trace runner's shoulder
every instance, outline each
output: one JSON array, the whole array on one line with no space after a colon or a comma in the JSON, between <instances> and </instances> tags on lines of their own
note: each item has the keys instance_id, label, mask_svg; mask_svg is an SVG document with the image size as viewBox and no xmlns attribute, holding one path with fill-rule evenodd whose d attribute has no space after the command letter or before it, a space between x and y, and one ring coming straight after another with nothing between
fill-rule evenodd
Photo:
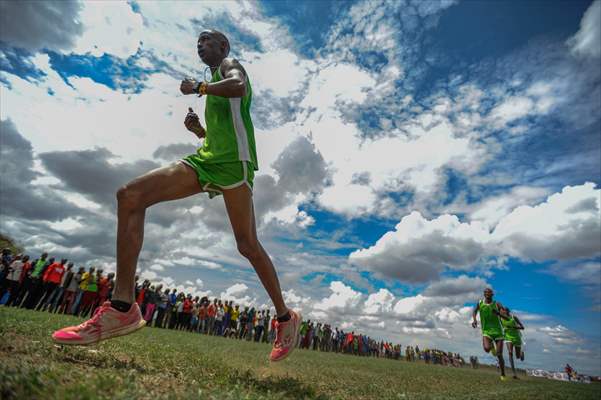
<instances>
[{"instance_id":1,"label":"runner's shoulder","mask_svg":"<svg viewBox=\"0 0 601 400\"><path fill-rule=\"evenodd\" d=\"M244 68L241 64L237 59L230 57L224 58L220 66L222 74L225 75L229 69L239 69L243 72L245 76L248 76Z\"/></svg>"}]
</instances>

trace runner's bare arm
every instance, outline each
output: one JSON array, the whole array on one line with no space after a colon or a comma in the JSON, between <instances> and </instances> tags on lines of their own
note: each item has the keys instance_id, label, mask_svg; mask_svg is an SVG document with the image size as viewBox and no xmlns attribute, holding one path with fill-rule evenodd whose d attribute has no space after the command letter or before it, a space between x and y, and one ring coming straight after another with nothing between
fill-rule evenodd
<instances>
[{"instance_id":1,"label":"runner's bare arm","mask_svg":"<svg viewBox=\"0 0 601 400\"><path fill-rule=\"evenodd\" d=\"M524 330L525 328L521 321L519 320L517 316L514 315L514 318L518 326L517 325L517 329Z\"/></svg>"},{"instance_id":2,"label":"runner's bare arm","mask_svg":"<svg viewBox=\"0 0 601 400\"><path fill-rule=\"evenodd\" d=\"M184 123L185 127L191 132L192 132L200 139L206 137L206 131L201 124L198 116L190 106L188 109L188 113L185 118Z\"/></svg>"},{"instance_id":3,"label":"runner's bare arm","mask_svg":"<svg viewBox=\"0 0 601 400\"><path fill-rule=\"evenodd\" d=\"M497 302L497 308L492 311L501 318L507 320L509 320L510 319L508 315L504 310L505 310L504 306L499 302Z\"/></svg>"},{"instance_id":4,"label":"runner's bare arm","mask_svg":"<svg viewBox=\"0 0 601 400\"><path fill-rule=\"evenodd\" d=\"M246 93L246 74L241 64L236 60L232 58L225 58L221 64L221 75L225 78L218 82L208 83L207 84L205 93L215 96L226 97L243 97ZM191 78L187 78L181 81L180 88L181 93L186 95L191 94L196 94L199 82Z\"/></svg>"},{"instance_id":5,"label":"runner's bare arm","mask_svg":"<svg viewBox=\"0 0 601 400\"><path fill-rule=\"evenodd\" d=\"M473 319L472 323L472 327L475 328L477 327L477 323L476 316L479 310L479 302L477 302L475 307L474 308L472 315Z\"/></svg>"},{"instance_id":6,"label":"runner's bare arm","mask_svg":"<svg viewBox=\"0 0 601 400\"><path fill-rule=\"evenodd\" d=\"M240 63L235 59L227 58L223 60L220 68L224 79L218 82L208 84L206 92L207 94L229 98L242 97L246 94L246 75L244 70Z\"/></svg>"},{"instance_id":7,"label":"runner's bare arm","mask_svg":"<svg viewBox=\"0 0 601 400\"><path fill-rule=\"evenodd\" d=\"M246 93L246 75L244 69L238 61L230 58L225 58L220 65L221 73L224 79L213 83L207 83L206 90L206 94L211 95L229 98L243 97ZM184 95L195 94L195 89L198 83L198 82L192 79L188 78L181 81L180 90Z\"/></svg>"},{"instance_id":8,"label":"runner's bare arm","mask_svg":"<svg viewBox=\"0 0 601 400\"><path fill-rule=\"evenodd\" d=\"M502 312L496 312L495 310L495 314L496 314L501 318L507 320L511 319L505 314L501 311Z\"/></svg>"}]
</instances>

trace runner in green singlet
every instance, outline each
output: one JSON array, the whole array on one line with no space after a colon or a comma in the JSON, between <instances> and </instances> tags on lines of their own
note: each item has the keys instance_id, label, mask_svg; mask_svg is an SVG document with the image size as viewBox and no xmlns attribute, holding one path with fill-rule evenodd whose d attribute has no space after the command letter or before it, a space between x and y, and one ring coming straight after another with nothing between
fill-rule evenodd
<instances>
[{"instance_id":1,"label":"runner in green singlet","mask_svg":"<svg viewBox=\"0 0 601 400\"><path fill-rule=\"evenodd\" d=\"M117 191L117 272L115 286L111 301L104 304L91 320L77 326L58 330L53 335L53 339L60 344L92 344L102 340L130 333L143 327L145 322L135 301L134 280L139 254L142 248L146 210L154 204L180 199L204 192L211 197L222 195L238 250L252 265L275 307L277 314L276 336L270 356L270 361L278 361L287 357L294 349L302 319L300 313L286 307L274 265L257 237L253 195L253 172L258 169L254 133L250 110L253 91L248 74L237 60L229 57L230 43L224 34L215 30L205 30L199 34L196 50L200 60L211 73L211 80L182 79L179 89L183 95L197 95L206 97L205 118L206 129L201 125L199 117L190 107L184 121L185 128L204 140L202 147L194 154L184 157L181 161L149 172L129 182ZM198 242L198 246L206 246L211 244Z\"/></svg>"},{"instance_id":2,"label":"runner in green singlet","mask_svg":"<svg viewBox=\"0 0 601 400\"><path fill-rule=\"evenodd\" d=\"M501 311L501 320L504 330L504 338L508 351L510 363L512 370L514 379L518 379L515 369L513 353L515 348L516 357L522 361L524 360L524 354L522 350L522 340L520 330L525 329L518 317L511 313L507 307L504 307Z\"/></svg>"},{"instance_id":3,"label":"runner in green singlet","mask_svg":"<svg viewBox=\"0 0 601 400\"><path fill-rule=\"evenodd\" d=\"M498 358L499 365L501 372L501 380L505 380L505 372L503 354L503 348L504 334L500 316L503 307L500 303L493 300L493 292L491 288L484 289L484 299L480 300L474 309L472 327L476 328L478 324L476 318L477 314L480 313L480 317L483 341L483 347L484 351Z\"/></svg>"}]
</instances>

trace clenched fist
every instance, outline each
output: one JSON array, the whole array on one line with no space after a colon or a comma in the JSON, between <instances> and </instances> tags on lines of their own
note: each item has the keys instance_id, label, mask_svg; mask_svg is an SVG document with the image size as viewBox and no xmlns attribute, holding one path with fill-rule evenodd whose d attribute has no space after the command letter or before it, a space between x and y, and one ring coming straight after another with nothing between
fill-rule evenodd
<instances>
[{"instance_id":1,"label":"clenched fist","mask_svg":"<svg viewBox=\"0 0 601 400\"><path fill-rule=\"evenodd\" d=\"M185 79L181 81L180 88L180 90L184 95L195 94L194 90L198 82L190 78L185 78Z\"/></svg>"},{"instance_id":2,"label":"clenched fist","mask_svg":"<svg viewBox=\"0 0 601 400\"><path fill-rule=\"evenodd\" d=\"M206 137L206 131L200 123L199 118L197 114L193 112L193 110L190 106L188 110L189 111L185 118L184 123L185 127L190 131L194 133L199 139Z\"/></svg>"}]
</instances>

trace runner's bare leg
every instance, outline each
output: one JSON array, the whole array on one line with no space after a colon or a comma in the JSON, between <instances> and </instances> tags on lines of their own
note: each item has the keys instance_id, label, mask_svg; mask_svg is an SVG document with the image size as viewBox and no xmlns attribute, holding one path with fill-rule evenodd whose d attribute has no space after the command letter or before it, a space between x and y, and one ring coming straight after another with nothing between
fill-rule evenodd
<instances>
[{"instance_id":1,"label":"runner's bare leg","mask_svg":"<svg viewBox=\"0 0 601 400\"><path fill-rule=\"evenodd\" d=\"M119 189L117 193L118 207L117 248L117 269L113 299L133 304L135 295L134 280L138 258L143 243L145 210L152 205L160 202L184 198L198 193L202 191L194 170L180 162L171 165L153 170L133 180Z\"/></svg>"},{"instance_id":2,"label":"runner's bare leg","mask_svg":"<svg viewBox=\"0 0 601 400\"><path fill-rule=\"evenodd\" d=\"M505 364L503 354L503 340L498 340L494 342L496 343L497 357L499 362L500 370L501 368L501 373L504 377L505 373Z\"/></svg>"},{"instance_id":3,"label":"runner's bare leg","mask_svg":"<svg viewBox=\"0 0 601 400\"><path fill-rule=\"evenodd\" d=\"M247 258L254 268L276 309L277 316L283 316L288 310L283 299L279 282L274 266L269 256L262 246L257 238L255 217L251 189L246 185L242 185L236 188L223 191L224 199L229 218L233 229L239 252L246 258Z\"/></svg>"},{"instance_id":4,"label":"runner's bare leg","mask_svg":"<svg viewBox=\"0 0 601 400\"><path fill-rule=\"evenodd\" d=\"M509 356L510 364L513 374L513 376L517 376L516 373L514 365L514 361L513 352L514 347L512 343L510 342L508 342L506 343L507 347Z\"/></svg>"},{"instance_id":5,"label":"runner's bare leg","mask_svg":"<svg viewBox=\"0 0 601 400\"><path fill-rule=\"evenodd\" d=\"M483 349L486 353L490 352L491 349L493 345L493 340L485 336L482 336L483 344Z\"/></svg>"}]
</instances>

